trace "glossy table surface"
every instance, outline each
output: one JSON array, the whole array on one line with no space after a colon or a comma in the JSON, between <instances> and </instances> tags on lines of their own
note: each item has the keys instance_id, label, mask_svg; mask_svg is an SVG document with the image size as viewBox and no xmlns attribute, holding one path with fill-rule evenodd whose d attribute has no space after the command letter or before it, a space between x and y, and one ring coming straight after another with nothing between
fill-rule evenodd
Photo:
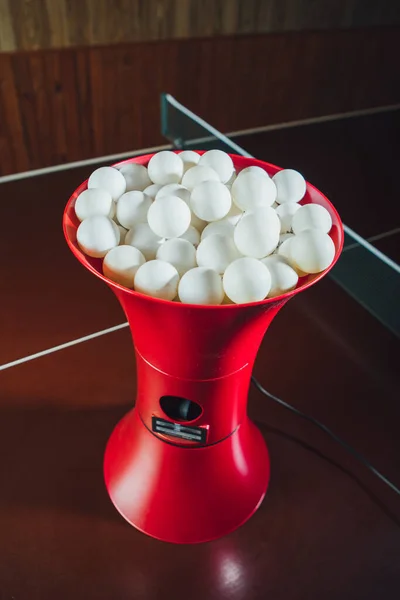
<instances>
[{"instance_id":1,"label":"glossy table surface","mask_svg":"<svg viewBox=\"0 0 400 600\"><path fill-rule=\"evenodd\" d=\"M135 361L127 327L10 367L13 361L124 322L124 315L111 291L76 262L64 242L61 229L62 210L71 191L92 172L90 166L0 184L3 200L3 229L0 242L2 252L0 378L0 600L136 599L283 600L336 600L397 599L400 580L400 500L343 449L310 424L286 411L251 389L248 410L265 437L271 454L271 483L265 500L253 518L231 535L211 543L194 546L176 546L152 540L129 526L112 507L103 484L102 465L104 446L114 426L135 400ZM385 475L400 485L398 340L328 277L288 303L270 326L259 353L254 373L264 386L288 402L319 419L367 457ZM336 173L324 167L315 147L319 134L297 128L240 141L250 152L277 163L292 166L301 147L301 161L315 167L316 184L335 202L349 226L357 224L359 198L340 206ZM357 149L348 123L346 136L342 135L339 122L324 130L324 140L362 181L363 174ZM369 170L366 191L379 189L382 170L389 159L381 143L383 126L375 120L368 125L369 154L375 151L375 170ZM368 237L394 228L396 206L392 199L393 218L379 211L373 201L360 233ZM392 246L392 258L399 251L392 234L380 239Z\"/></svg>"}]
</instances>

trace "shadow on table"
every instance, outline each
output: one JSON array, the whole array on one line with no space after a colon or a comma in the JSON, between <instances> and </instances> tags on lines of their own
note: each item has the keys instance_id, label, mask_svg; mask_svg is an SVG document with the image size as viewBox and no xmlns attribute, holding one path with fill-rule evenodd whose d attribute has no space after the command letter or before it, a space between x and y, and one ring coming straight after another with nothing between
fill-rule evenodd
<instances>
[{"instance_id":1,"label":"shadow on table","mask_svg":"<svg viewBox=\"0 0 400 600\"><path fill-rule=\"evenodd\" d=\"M106 444L113 428L121 417L129 410L131 406L90 410L61 410L42 406L36 409L14 409L8 408L0 410L0 477L2 481L0 499L0 506L43 506L54 507L117 519L117 514L108 498L103 479L103 457Z\"/></svg>"}]
</instances>

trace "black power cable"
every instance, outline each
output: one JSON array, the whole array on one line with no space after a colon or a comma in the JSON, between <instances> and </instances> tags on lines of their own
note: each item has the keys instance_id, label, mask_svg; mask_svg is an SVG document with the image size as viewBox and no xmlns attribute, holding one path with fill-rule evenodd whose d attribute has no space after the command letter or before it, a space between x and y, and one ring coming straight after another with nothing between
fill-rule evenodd
<instances>
[{"instance_id":1,"label":"black power cable","mask_svg":"<svg viewBox=\"0 0 400 600\"><path fill-rule=\"evenodd\" d=\"M373 473L377 477L397 494L400 495L400 489L389 480L372 465L369 461L353 448L334 433L330 429L313 417L302 412L266 390L253 375L251 380L254 385L261 393L295 414L300 417L312 423L320 429L343 447L353 456Z\"/></svg>"}]
</instances>

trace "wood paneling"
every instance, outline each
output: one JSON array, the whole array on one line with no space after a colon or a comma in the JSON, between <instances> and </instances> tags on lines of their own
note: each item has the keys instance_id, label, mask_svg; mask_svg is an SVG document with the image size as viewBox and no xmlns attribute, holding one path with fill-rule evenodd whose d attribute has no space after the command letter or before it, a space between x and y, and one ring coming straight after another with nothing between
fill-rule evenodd
<instances>
[{"instance_id":1,"label":"wood paneling","mask_svg":"<svg viewBox=\"0 0 400 600\"><path fill-rule=\"evenodd\" d=\"M337 28L346 28L400 24L400 3L396 0L381 0L377 2L362 0L326 0L322 1L298 0L33 0L0 0L0 51L29 50L42 48L102 45L164 39L255 33Z\"/></svg>"},{"instance_id":2,"label":"wood paneling","mask_svg":"<svg viewBox=\"0 0 400 600\"><path fill-rule=\"evenodd\" d=\"M0 55L0 170L2 174L140 148L164 142L160 134L159 95L166 90L224 132L296 119L400 102L400 86L397 57L400 53L399 29L388 29L243 36L141 43L117 46L44 51Z\"/></svg>"}]
</instances>

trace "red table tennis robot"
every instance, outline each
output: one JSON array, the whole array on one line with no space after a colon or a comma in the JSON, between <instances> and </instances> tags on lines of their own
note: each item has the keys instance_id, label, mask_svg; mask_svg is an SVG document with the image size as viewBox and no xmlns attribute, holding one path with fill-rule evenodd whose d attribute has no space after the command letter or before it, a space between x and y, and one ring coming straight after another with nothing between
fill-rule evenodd
<instances>
[{"instance_id":1,"label":"red table tennis robot","mask_svg":"<svg viewBox=\"0 0 400 600\"><path fill-rule=\"evenodd\" d=\"M72 252L85 267L108 284L120 301L129 322L136 353L138 387L135 407L117 424L107 444L104 462L105 482L112 501L123 517L142 532L161 540L178 543L194 543L212 540L233 531L251 517L261 503L267 490L270 469L268 451L262 435L247 416L247 397L253 365L260 344L269 325L282 306L291 298L321 279L327 271L301 278L296 289L281 296L246 305L198 306L161 300L143 295L114 283L103 276L100 260L86 257L76 243L76 231L79 224L74 212L76 197L88 186L86 181L72 195L66 207L63 220L65 236ZM302 204L315 202L325 207L331 215L333 224L330 234L336 249L334 264L339 256L343 245L343 229L339 216L329 201L313 185L307 184L307 191ZM254 159L232 156L235 167L239 170L252 164L265 168L271 176L278 171L277 167ZM130 161L146 165L152 156L136 157Z\"/></svg>"}]
</instances>

